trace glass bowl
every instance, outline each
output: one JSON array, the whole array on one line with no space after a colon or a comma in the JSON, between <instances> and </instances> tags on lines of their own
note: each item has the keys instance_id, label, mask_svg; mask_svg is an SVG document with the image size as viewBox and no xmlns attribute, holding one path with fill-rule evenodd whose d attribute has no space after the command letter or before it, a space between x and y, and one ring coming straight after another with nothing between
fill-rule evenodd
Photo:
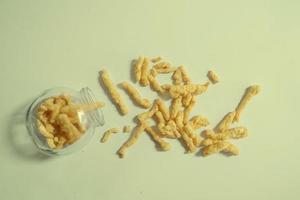
<instances>
[{"instance_id":1,"label":"glass bowl","mask_svg":"<svg viewBox=\"0 0 300 200\"><path fill-rule=\"evenodd\" d=\"M85 126L85 131L79 139L73 143L69 145L67 145L60 149L54 149L49 147L45 138L39 131L37 124L37 110L42 102L47 99L54 96L64 95L66 94L70 96L72 102L80 104L91 104L96 102L96 99L92 91L87 87L83 88L78 91L69 88L63 87L55 87L57 88L52 88L45 91L37 97L29 107L26 116L26 123L27 129L35 145L41 152L51 156L69 154L77 151L83 148L91 139L94 133L96 127L103 126L104 124L104 117L101 109L98 109L91 111L86 112L80 111L77 112L80 123Z\"/></svg>"}]
</instances>

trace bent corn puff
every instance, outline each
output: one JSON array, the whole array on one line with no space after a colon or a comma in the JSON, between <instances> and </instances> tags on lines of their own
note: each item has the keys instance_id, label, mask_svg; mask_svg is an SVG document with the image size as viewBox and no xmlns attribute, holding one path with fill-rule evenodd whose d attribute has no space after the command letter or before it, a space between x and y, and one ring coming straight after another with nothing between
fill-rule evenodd
<instances>
[{"instance_id":1,"label":"bent corn puff","mask_svg":"<svg viewBox=\"0 0 300 200\"><path fill-rule=\"evenodd\" d=\"M137 126L134 131L130 137L120 148L117 152L117 153L122 159L125 155L126 149L127 149L131 146L136 143L137 140L141 134L144 130L145 128L145 124L141 124L137 125Z\"/></svg>"},{"instance_id":2,"label":"bent corn puff","mask_svg":"<svg viewBox=\"0 0 300 200\"><path fill-rule=\"evenodd\" d=\"M121 85L126 92L127 92L134 102L138 104L140 106L144 108L149 108L151 105L149 100L145 99L143 99L138 91L139 90L137 90L130 84L126 82L122 82Z\"/></svg>"},{"instance_id":3,"label":"bent corn puff","mask_svg":"<svg viewBox=\"0 0 300 200\"><path fill-rule=\"evenodd\" d=\"M157 92L159 93L163 93L164 91L164 90L160 85L156 79L155 76L154 76L151 74L148 75L148 80L152 89Z\"/></svg>"},{"instance_id":4,"label":"bent corn puff","mask_svg":"<svg viewBox=\"0 0 300 200\"><path fill-rule=\"evenodd\" d=\"M103 70L101 76L104 84L111 96L114 103L120 111L122 115L126 115L128 112L128 110L121 97L121 96L117 90L116 86L114 85L110 79L108 72L105 70Z\"/></svg>"},{"instance_id":5,"label":"bent corn puff","mask_svg":"<svg viewBox=\"0 0 300 200\"><path fill-rule=\"evenodd\" d=\"M112 128L104 132L102 139L101 137L101 142L104 143L110 138L113 133L117 133L121 131L117 128Z\"/></svg>"}]
</instances>

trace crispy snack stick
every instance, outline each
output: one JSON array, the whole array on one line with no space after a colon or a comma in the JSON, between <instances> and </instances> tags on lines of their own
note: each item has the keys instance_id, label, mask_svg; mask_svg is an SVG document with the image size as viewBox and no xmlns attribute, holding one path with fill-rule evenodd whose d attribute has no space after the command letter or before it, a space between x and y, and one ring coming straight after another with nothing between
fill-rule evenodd
<instances>
[{"instance_id":1,"label":"crispy snack stick","mask_svg":"<svg viewBox=\"0 0 300 200\"><path fill-rule=\"evenodd\" d=\"M114 85L110 79L108 72L105 70L103 70L101 76L104 84L111 96L114 103L120 111L122 115L126 115L128 112L128 110L121 96L117 90L116 86Z\"/></svg>"},{"instance_id":2,"label":"crispy snack stick","mask_svg":"<svg viewBox=\"0 0 300 200\"><path fill-rule=\"evenodd\" d=\"M140 94L137 89L136 89L130 84L126 82L122 82L121 84L122 88L126 91L133 101L138 105L143 108L149 108L151 105L149 100L142 98Z\"/></svg>"},{"instance_id":3,"label":"crispy snack stick","mask_svg":"<svg viewBox=\"0 0 300 200\"><path fill-rule=\"evenodd\" d=\"M144 130L145 128L145 124L141 124L137 125L137 126L134 131L130 137L121 147L117 152L117 154L121 157L119 158L123 158L125 155L126 150L131 146L136 143L137 140L141 134Z\"/></svg>"},{"instance_id":4,"label":"crispy snack stick","mask_svg":"<svg viewBox=\"0 0 300 200\"><path fill-rule=\"evenodd\" d=\"M117 128L112 128L104 132L102 139L101 137L101 142L104 143L110 138L112 134L117 133L118 133L121 131Z\"/></svg>"},{"instance_id":5,"label":"crispy snack stick","mask_svg":"<svg viewBox=\"0 0 300 200\"><path fill-rule=\"evenodd\" d=\"M233 120L233 122L238 122L240 118L240 114L244 109L246 105L252 98L253 97L259 93L260 91L261 90L259 85L251 85L253 86L248 87L245 92L243 96L235 110L236 114Z\"/></svg>"}]
</instances>

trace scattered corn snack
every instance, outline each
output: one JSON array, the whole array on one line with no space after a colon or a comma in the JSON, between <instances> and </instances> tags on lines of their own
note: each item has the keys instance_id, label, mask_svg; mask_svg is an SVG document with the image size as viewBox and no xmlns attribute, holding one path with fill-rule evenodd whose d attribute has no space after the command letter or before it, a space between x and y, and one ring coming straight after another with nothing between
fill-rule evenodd
<instances>
[{"instance_id":1,"label":"scattered corn snack","mask_svg":"<svg viewBox=\"0 0 300 200\"><path fill-rule=\"evenodd\" d=\"M250 86L246 91L243 97L235 110L226 114L220 122L212 129L208 128L209 124L209 120L205 117L199 114L192 117L190 115L194 108L197 101L197 96L202 94L207 91L209 86L219 82L219 78L214 71L208 71L207 75L208 81L204 83L193 83L184 66L172 67L170 63L166 61L159 56L151 59L140 55L134 67L135 77L136 81L143 87L150 85L151 88L160 95L167 95L171 102L169 107L166 101L161 98L157 98L152 102L141 97L135 88L125 81L121 85L138 105L144 108L149 108L148 111L141 113L136 116L136 127L128 139L120 148L117 152L122 159L128 148L136 143L141 134L145 131L153 140L161 150L168 151L171 145L163 139L176 139L181 141L184 145L188 153L194 153L199 149L204 157L210 155L220 152L232 155L239 155L240 151L237 147L228 140L244 138L248 136L248 131L246 127L240 126L233 126L235 122L239 121L241 111L243 110L250 99L260 91L260 87L257 85ZM171 73L172 84L167 83L162 85L157 81L157 77L163 74ZM50 145L53 139L51 137L52 127L42 127L44 136L49 138ZM48 105L52 105L54 101L48 101ZM155 125L148 125L152 120ZM40 112L45 112L45 107ZM111 95L117 97L118 100L118 95ZM59 103L63 105L64 101Z\"/></svg>"}]
</instances>

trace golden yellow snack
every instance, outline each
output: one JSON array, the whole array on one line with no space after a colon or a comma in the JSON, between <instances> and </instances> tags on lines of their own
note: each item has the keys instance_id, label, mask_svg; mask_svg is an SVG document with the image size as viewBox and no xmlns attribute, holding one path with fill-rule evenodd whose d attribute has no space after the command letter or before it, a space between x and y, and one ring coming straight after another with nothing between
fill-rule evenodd
<instances>
[{"instance_id":1,"label":"golden yellow snack","mask_svg":"<svg viewBox=\"0 0 300 200\"><path fill-rule=\"evenodd\" d=\"M180 138L181 136L181 135L177 130L177 126L174 120L169 120L166 125L168 127L170 127L170 131L171 130L173 135L175 136L173 137Z\"/></svg>"},{"instance_id":2,"label":"golden yellow snack","mask_svg":"<svg viewBox=\"0 0 300 200\"><path fill-rule=\"evenodd\" d=\"M61 106L59 107L62 107L66 105L67 105L67 103L63 98L62 96L57 96L52 98L54 98L54 104L59 105Z\"/></svg>"},{"instance_id":3,"label":"golden yellow snack","mask_svg":"<svg viewBox=\"0 0 300 200\"><path fill-rule=\"evenodd\" d=\"M54 138L47 138L46 140L48 145L51 149L55 149L56 147L55 143L53 139Z\"/></svg>"},{"instance_id":4,"label":"golden yellow snack","mask_svg":"<svg viewBox=\"0 0 300 200\"><path fill-rule=\"evenodd\" d=\"M179 133L177 131L176 126L174 127L173 125L169 124L167 124L159 123L157 127L159 131L159 133L165 137L173 139L178 138L180 137Z\"/></svg>"},{"instance_id":5,"label":"golden yellow snack","mask_svg":"<svg viewBox=\"0 0 300 200\"><path fill-rule=\"evenodd\" d=\"M48 108L51 112L50 117L50 123L54 123L55 120L57 116L60 112L60 110L62 106L63 105L57 104L53 104L52 106Z\"/></svg>"},{"instance_id":6,"label":"golden yellow snack","mask_svg":"<svg viewBox=\"0 0 300 200\"><path fill-rule=\"evenodd\" d=\"M121 157L119 158L123 158L125 154L127 148L128 148L134 144L135 144L137 140L141 134L143 132L145 128L145 124L139 124L134 130L134 131L130 137L121 147L117 152L117 154Z\"/></svg>"},{"instance_id":7,"label":"golden yellow snack","mask_svg":"<svg viewBox=\"0 0 300 200\"><path fill-rule=\"evenodd\" d=\"M105 106L106 105L102 102L93 102L95 103L87 104L79 104L75 106L74 107L79 111L87 112L101 108Z\"/></svg>"},{"instance_id":8,"label":"golden yellow snack","mask_svg":"<svg viewBox=\"0 0 300 200\"><path fill-rule=\"evenodd\" d=\"M214 129L215 132L223 132L229 128L232 123L234 118L236 114L236 112L232 111L234 112L230 112L223 117L223 118L217 125Z\"/></svg>"},{"instance_id":9,"label":"golden yellow snack","mask_svg":"<svg viewBox=\"0 0 300 200\"><path fill-rule=\"evenodd\" d=\"M55 136L53 139L55 143L57 143L59 139L57 139L59 138Z\"/></svg>"},{"instance_id":10,"label":"golden yellow snack","mask_svg":"<svg viewBox=\"0 0 300 200\"><path fill-rule=\"evenodd\" d=\"M141 74L140 83L141 86L145 86L149 85L148 76L149 59L150 58L145 57L144 60L141 70Z\"/></svg>"},{"instance_id":11,"label":"golden yellow snack","mask_svg":"<svg viewBox=\"0 0 300 200\"><path fill-rule=\"evenodd\" d=\"M80 121L78 113L84 111L90 111L98 108L104 105L100 102L88 104L77 104L73 103L71 97L66 94L62 94L64 95L54 96L49 98L43 101L37 109L37 114L36 112L37 120L37 128L40 134L44 136L49 147L55 149L60 149L64 147L64 145L71 144L78 140L85 131L86 130L84 124ZM50 138L52 140L46 140Z\"/></svg>"},{"instance_id":12,"label":"golden yellow snack","mask_svg":"<svg viewBox=\"0 0 300 200\"><path fill-rule=\"evenodd\" d=\"M186 91L183 85L173 85L169 87L168 90L166 89L167 92L168 91L170 96L172 97L170 98L178 98L179 96L183 96L186 92ZM168 87L168 85L165 85L165 87Z\"/></svg>"},{"instance_id":13,"label":"golden yellow snack","mask_svg":"<svg viewBox=\"0 0 300 200\"><path fill-rule=\"evenodd\" d=\"M192 94L196 95L199 95L207 91L208 87L210 84L211 83L207 82L204 84L198 84L196 85L196 89L194 93Z\"/></svg>"},{"instance_id":14,"label":"golden yellow snack","mask_svg":"<svg viewBox=\"0 0 300 200\"><path fill-rule=\"evenodd\" d=\"M161 112L160 111L156 111L158 112L155 112L154 117L156 118L154 118L157 124L161 123L164 124L166 123L164 118Z\"/></svg>"},{"instance_id":15,"label":"golden yellow snack","mask_svg":"<svg viewBox=\"0 0 300 200\"><path fill-rule=\"evenodd\" d=\"M224 141L218 141L210 145L206 146L202 149L202 152L203 156L207 156L222 151L229 146L229 143Z\"/></svg>"},{"instance_id":16,"label":"golden yellow snack","mask_svg":"<svg viewBox=\"0 0 300 200\"><path fill-rule=\"evenodd\" d=\"M182 76L181 71L178 67L174 72L172 76L173 83L176 85L180 85L182 82Z\"/></svg>"},{"instance_id":17,"label":"golden yellow snack","mask_svg":"<svg viewBox=\"0 0 300 200\"><path fill-rule=\"evenodd\" d=\"M222 150L222 152L234 155L239 155L240 153L240 152L238 148L237 146L236 148L236 146L232 144L228 144L228 146Z\"/></svg>"},{"instance_id":18,"label":"golden yellow snack","mask_svg":"<svg viewBox=\"0 0 300 200\"><path fill-rule=\"evenodd\" d=\"M234 139L238 139L243 138L248 136L248 132L247 128L243 127L237 127L229 129L223 132L229 136L227 137Z\"/></svg>"},{"instance_id":19,"label":"golden yellow snack","mask_svg":"<svg viewBox=\"0 0 300 200\"><path fill-rule=\"evenodd\" d=\"M246 105L252 98L253 97L259 93L260 91L261 90L259 85L253 85L249 87L248 87L245 92L243 96L235 110L236 113L234 118L233 121L234 122L238 122L240 118L240 114L244 109Z\"/></svg>"},{"instance_id":20,"label":"golden yellow snack","mask_svg":"<svg viewBox=\"0 0 300 200\"><path fill-rule=\"evenodd\" d=\"M137 117L138 121L142 124L143 123L150 118L158 111L158 107L156 103L154 103L151 108L147 111L143 113L137 115Z\"/></svg>"},{"instance_id":21,"label":"golden yellow snack","mask_svg":"<svg viewBox=\"0 0 300 200\"><path fill-rule=\"evenodd\" d=\"M191 80L186 71L184 67L182 66L179 67L179 68L181 71L182 79L184 84L190 84L191 82Z\"/></svg>"},{"instance_id":22,"label":"golden yellow snack","mask_svg":"<svg viewBox=\"0 0 300 200\"><path fill-rule=\"evenodd\" d=\"M208 146L216 142L217 141L210 138L208 138L203 140L202 139L201 145L206 146Z\"/></svg>"},{"instance_id":23,"label":"golden yellow snack","mask_svg":"<svg viewBox=\"0 0 300 200\"><path fill-rule=\"evenodd\" d=\"M172 65L168 62L163 61L158 63L154 65L153 64L153 69L158 70L168 68Z\"/></svg>"},{"instance_id":24,"label":"golden yellow snack","mask_svg":"<svg viewBox=\"0 0 300 200\"><path fill-rule=\"evenodd\" d=\"M163 93L164 91L164 90L160 85L156 79L152 74L149 74L148 76L148 80L152 89L157 92L159 93Z\"/></svg>"},{"instance_id":25,"label":"golden yellow snack","mask_svg":"<svg viewBox=\"0 0 300 200\"><path fill-rule=\"evenodd\" d=\"M162 57L160 56L158 56L151 59L152 64L153 63L156 63L162 60Z\"/></svg>"},{"instance_id":26,"label":"golden yellow snack","mask_svg":"<svg viewBox=\"0 0 300 200\"><path fill-rule=\"evenodd\" d=\"M165 90L169 92L169 95L173 98L178 98L179 96L183 96L192 95L192 96L196 95L200 95L201 94L207 90L209 85L209 82L208 82L204 84L200 84L194 85L196 84L177 85L171 85L165 84L162 86ZM188 100L187 101L188 103Z\"/></svg>"},{"instance_id":27,"label":"golden yellow snack","mask_svg":"<svg viewBox=\"0 0 300 200\"><path fill-rule=\"evenodd\" d=\"M154 78L158 75L157 71L153 68L151 68L149 74L150 75L154 77ZM149 77L148 78L149 80Z\"/></svg>"},{"instance_id":28,"label":"golden yellow snack","mask_svg":"<svg viewBox=\"0 0 300 200\"><path fill-rule=\"evenodd\" d=\"M180 133L177 131L177 127L174 121L172 120L171 120L166 123L168 124L159 123L157 127L160 133L160 134L164 136L172 139L179 138L181 137Z\"/></svg>"},{"instance_id":29,"label":"golden yellow snack","mask_svg":"<svg viewBox=\"0 0 300 200\"><path fill-rule=\"evenodd\" d=\"M39 131L44 137L48 138L52 138L54 137L53 134L52 134L48 131L40 120L37 120L37 127Z\"/></svg>"},{"instance_id":30,"label":"golden yellow snack","mask_svg":"<svg viewBox=\"0 0 300 200\"><path fill-rule=\"evenodd\" d=\"M101 76L104 84L108 91L111 96L112 100L117 107L120 111L122 115L126 115L128 112L128 110L121 97L121 96L117 90L116 86L113 83L110 79L108 72L105 70L103 70Z\"/></svg>"},{"instance_id":31,"label":"golden yellow snack","mask_svg":"<svg viewBox=\"0 0 300 200\"><path fill-rule=\"evenodd\" d=\"M110 138L112 134L117 133L118 133L121 131L117 128L112 128L104 132L102 139L101 137L101 142L104 143Z\"/></svg>"},{"instance_id":32,"label":"golden yellow snack","mask_svg":"<svg viewBox=\"0 0 300 200\"><path fill-rule=\"evenodd\" d=\"M191 125L194 130L204 127L205 127L210 124L209 123L209 122L207 118L200 115L195 115L197 116L192 117L189 122L190 122Z\"/></svg>"},{"instance_id":33,"label":"golden yellow snack","mask_svg":"<svg viewBox=\"0 0 300 200\"><path fill-rule=\"evenodd\" d=\"M43 103L44 106L47 107L48 110L54 109L52 107L54 104L54 98L53 97L51 98L46 99Z\"/></svg>"},{"instance_id":34,"label":"golden yellow snack","mask_svg":"<svg viewBox=\"0 0 300 200\"><path fill-rule=\"evenodd\" d=\"M203 131L203 135L208 138L210 138L216 140L225 140L230 138L233 139L238 139L242 138L247 137L248 133L248 132L247 128L243 127L235 127L233 128L224 130L223 132L216 132L216 133L211 130L209 130Z\"/></svg>"},{"instance_id":35,"label":"golden yellow snack","mask_svg":"<svg viewBox=\"0 0 300 200\"><path fill-rule=\"evenodd\" d=\"M178 113L181 108L182 104L181 101L182 103L182 97L177 97L179 98L172 99L172 102L170 108L170 115L171 119L175 119Z\"/></svg>"},{"instance_id":36,"label":"golden yellow snack","mask_svg":"<svg viewBox=\"0 0 300 200\"><path fill-rule=\"evenodd\" d=\"M175 119L176 124L178 128L183 128L184 124L183 125L184 113L183 111L179 111Z\"/></svg>"},{"instance_id":37,"label":"golden yellow snack","mask_svg":"<svg viewBox=\"0 0 300 200\"><path fill-rule=\"evenodd\" d=\"M203 134L206 138L214 140L225 140L229 138L229 135L228 134L224 132L216 133L211 130L208 131L208 130L204 131L203 130Z\"/></svg>"},{"instance_id":38,"label":"golden yellow snack","mask_svg":"<svg viewBox=\"0 0 300 200\"><path fill-rule=\"evenodd\" d=\"M157 103L158 109L162 114L163 115L165 120L168 121L170 119L170 115L169 110L165 104L163 100L159 99L156 99L155 101L156 105Z\"/></svg>"},{"instance_id":39,"label":"golden yellow snack","mask_svg":"<svg viewBox=\"0 0 300 200\"><path fill-rule=\"evenodd\" d=\"M56 145L56 149L60 149L63 148L63 147L67 140L65 137L61 136L59 136L58 139L58 141Z\"/></svg>"},{"instance_id":40,"label":"golden yellow snack","mask_svg":"<svg viewBox=\"0 0 300 200\"><path fill-rule=\"evenodd\" d=\"M209 72L208 70L207 76L211 83L214 84L218 83L219 82L219 78L216 74L216 73L210 70Z\"/></svg>"},{"instance_id":41,"label":"golden yellow snack","mask_svg":"<svg viewBox=\"0 0 300 200\"><path fill-rule=\"evenodd\" d=\"M66 133L66 137L70 140L68 142L69 144L71 139L72 140L71 144L72 143L76 141L80 135L81 134L77 128L70 122L70 120L66 114L59 114L57 117L56 121L57 123L60 127L62 132Z\"/></svg>"},{"instance_id":42,"label":"golden yellow snack","mask_svg":"<svg viewBox=\"0 0 300 200\"><path fill-rule=\"evenodd\" d=\"M142 66L144 62L144 56L139 56L139 57L134 67L135 79L136 82L139 82L141 78L142 68Z\"/></svg>"},{"instance_id":43,"label":"golden yellow snack","mask_svg":"<svg viewBox=\"0 0 300 200\"><path fill-rule=\"evenodd\" d=\"M149 108L151 105L150 101L141 97L141 96L137 89L136 89L130 84L126 82L122 82L121 84L122 88L126 91L133 101L138 105L143 108Z\"/></svg>"},{"instance_id":44,"label":"golden yellow snack","mask_svg":"<svg viewBox=\"0 0 300 200\"><path fill-rule=\"evenodd\" d=\"M195 147L199 147L201 145L201 141L202 141L199 135L195 135L194 132L194 130L190 123L187 123L183 128L184 132L188 135L187 136L191 138Z\"/></svg>"},{"instance_id":45,"label":"golden yellow snack","mask_svg":"<svg viewBox=\"0 0 300 200\"><path fill-rule=\"evenodd\" d=\"M165 91L169 91L171 89L172 85L170 84L165 84L161 85L161 88Z\"/></svg>"},{"instance_id":46,"label":"golden yellow snack","mask_svg":"<svg viewBox=\"0 0 300 200\"><path fill-rule=\"evenodd\" d=\"M193 95L190 93L186 94L182 99L182 105L185 107L187 107L191 102Z\"/></svg>"},{"instance_id":47,"label":"golden yellow snack","mask_svg":"<svg viewBox=\"0 0 300 200\"><path fill-rule=\"evenodd\" d=\"M123 132L126 133L130 133L131 130L131 126L129 125L123 127Z\"/></svg>"},{"instance_id":48,"label":"golden yellow snack","mask_svg":"<svg viewBox=\"0 0 300 200\"><path fill-rule=\"evenodd\" d=\"M157 64L152 67L156 70L157 73L168 73L173 72L177 69L175 67L171 67L170 63L166 62L161 62Z\"/></svg>"},{"instance_id":49,"label":"golden yellow snack","mask_svg":"<svg viewBox=\"0 0 300 200\"><path fill-rule=\"evenodd\" d=\"M167 151L170 150L171 146L170 144L164 141L154 129L148 126L145 129L145 130L151 137L159 146L163 151Z\"/></svg>"},{"instance_id":50,"label":"golden yellow snack","mask_svg":"<svg viewBox=\"0 0 300 200\"><path fill-rule=\"evenodd\" d=\"M187 153L194 153L196 150L196 148L193 142L192 138L189 137L184 130L181 130L180 133L182 137L181 137L183 140L185 144L188 149Z\"/></svg>"},{"instance_id":51,"label":"golden yellow snack","mask_svg":"<svg viewBox=\"0 0 300 200\"><path fill-rule=\"evenodd\" d=\"M194 107L196 103L196 99L195 96L193 96L191 101L189 105L184 109L184 114L183 123L186 124L189 120L190 113L191 111Z\"/></svg>"}]
</instances>

